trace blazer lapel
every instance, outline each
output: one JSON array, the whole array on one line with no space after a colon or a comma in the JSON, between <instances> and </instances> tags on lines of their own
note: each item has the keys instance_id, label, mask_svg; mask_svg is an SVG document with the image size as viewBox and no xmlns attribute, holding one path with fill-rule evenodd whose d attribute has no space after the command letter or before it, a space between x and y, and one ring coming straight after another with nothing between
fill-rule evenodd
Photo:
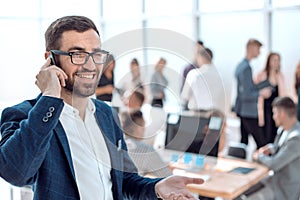
<instances>
[{"instance_id":1,"label":"blazer lapel","mask_svg":"<svg viewBox=\"0 0 300 200\"><path fill-rule=\"evenodd\" d=\"M58 140L62 146L68 162L70 168L74 179L75 179L75 174L72 162L71 154L69 146L67 137L65 132L60 122L59 122L55 129L54 130L55 134L58 139Z\"/></svg>"}]
</instances>

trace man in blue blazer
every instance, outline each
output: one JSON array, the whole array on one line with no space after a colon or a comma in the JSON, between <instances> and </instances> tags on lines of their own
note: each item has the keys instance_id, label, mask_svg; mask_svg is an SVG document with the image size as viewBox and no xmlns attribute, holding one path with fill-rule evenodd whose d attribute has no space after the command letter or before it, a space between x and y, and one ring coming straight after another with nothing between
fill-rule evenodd
<instances>
[{"instance_id":1,"label":"man in blue blazer","mask_svg":"<svg viewBox=\"0 0 300 200\"><path fill-rule=\"evenodd\" d=\"M237 93L234 111L240 119L241 123L240 127L241 137L241 143L248 144L248 136L252 135L255 141L258 149L259 148L266 144L262 142L265 141L262 130L259 128L258 121L258 99L259 95L268 98L271 94L271 86L268 81L255 85L253 79L252 69L250 65L250 61L255 58L260 54L260 48L262 45L262 43L255 39L249 39L246 46L246 55L244 59L239 63L235 71L235 76L237 83Z\"/></svg>"},{"instance_id":2,"label":"man in blue blazer","mask_svg":"<svg viewBox=\"0 0 300 200\"><path fill-rule=\"evenodd\" d=\"M99 199L103 200L118 199L155 199L159 196L164 199L195 199L185 187L190 183L202 184L203 180L176 176L171 176L164 179L153 179L140 177L135 166L128 155L117 115L113 113L112 109L101 101L89 98L95 92L108 52L101 49L100 35L94 23L88 18L81 16L67 16L56 20L50 25L45 34L46 42L46 52L44 57L48 59L36 76L36 84L42 93L37 98L25 101L17 105L3 110L1 118L1 129L2 138L0 142L0 176L10 183L17 186L32 185L35 200L44 199L85 199Z\"/></svg>"}]
</instances>

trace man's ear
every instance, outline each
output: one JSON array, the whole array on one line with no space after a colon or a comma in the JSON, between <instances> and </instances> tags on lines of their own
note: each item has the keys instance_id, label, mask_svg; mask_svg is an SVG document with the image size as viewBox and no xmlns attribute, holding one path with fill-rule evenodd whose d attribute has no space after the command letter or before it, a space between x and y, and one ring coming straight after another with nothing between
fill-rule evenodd
<instances>
[{"instance_id":1,"label":"man's ear","mask_svg":"<svg viewBox=\"0 0 300 200\"><path fill-rule=\"evenodd\" d=\"M48 51L44 53L44 56L46 60L50 55L50 52Z\"/></svg>"}]
</instances>

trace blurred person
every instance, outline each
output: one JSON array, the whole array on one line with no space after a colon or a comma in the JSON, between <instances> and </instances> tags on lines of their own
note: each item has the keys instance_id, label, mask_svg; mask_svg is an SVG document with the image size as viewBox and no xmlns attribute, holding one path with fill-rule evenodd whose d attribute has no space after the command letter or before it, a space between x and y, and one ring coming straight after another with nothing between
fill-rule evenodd
<instances>
[{"instance_id":1,"label":"blurred person","mask_svg":"<svg viewBox=\"0 0 300 200\"><path fill-rule=\"evenodd\" d=\"M121 113L125 111L126 112L136 111L138 110L142 111L143 115L143 117L146 123L145 130L143 136L144 137L143 142L144 142L152 146L153 146L157 135L165 128L165 120L166 114L162 109L158 108L152 107L148 104L144 106L145 98L143 92L139 90L134 90L128 99L128 102L125 102L125 107L121 108Z\"/></svg>"},{"instance_id":2,"label":"blurred person","mask_svg":"<svg viewBox=\"0 0 300 200\"><path fill-rule=\"evenodd\" d=\"M245 57L238 65L235 70L235 77L237 81L237 94L234 109L234 111L240 119L241 143L248 145L248 136L252 135L255 141L257 148L262 147L265 143L265 139L262 130L259 126L258 121L258 97L268 98L271 94L272 89L270 84L268 80L265 81L257 85L254 84L252 69L250 65L250 61L258 57L260 53L260 49L263 43L255 39L249 39L246 45L246 53Z\"/></svg>"},{"instance_id":3,"label":"blurred person","mask_svg":"<svg viewBox=\"0 0 300 200\"><path fill-rule=\"evenodd\" d=\"M295 75L295 86L297 97L297 116L299 121L300 119L300 62L299 62L296 68Z\"/></svg>"},{"instance_id":4,"label":"blurred person","mask_svg":"<svg viewBox=\"0 0 300 200\"><path fill-rule=\"evenodd\" d=\"M127 149L120 126L118 118L112 113L112 109L104 102L91 98L95 93L108 52L102 49L99 31L91 20L83 16L65 16L54 21L48 28L45 34L46 43L45 62L36 76L36 84L42 93L38 97L4 109L1 116L0 130L2 138L0 142L0 177L16 186L33 185L34 200L47 199L104 199L108 200L115 199L156 199L158 195L165 199L194 199L191 193L187 190L186 185L190 183L203 183L203 179L173 176L162 179L143 178L137 174L137 170L127 153Z\"/></svg>"},{"instance_id":5,"label":"blurred person","mask_svg":"<svg viewBox=\"0 0 300 200\"><path fill-rule=\"evenodd\" d=\"M242 199L257 200L299 200L300 194L300 177L299 173L300 163L300 124L297 118L297 110L296 105L290 97L276 97L272 103L273 111L273 117L277 127L278 127L277 135L274 142L266 145L254 152L253 156L253 160L268 167L268 168L274 172L274 175L267 178L254 187L258 189L251 192L252 189L245 193L249 197Z\"/></svg>"},{"instance_id":6,"label":"blurred person","mask_svg":"<svg viewBox=\"0 0 300 200\"><path fill-rule=\"evenodd\" d=\"M281 68L280 63L280 54L273 52L269 53L265 67L261 72L257 74L254 80L254 84L258 84L268 80L272 87L272 92L269 98L265 98L259 95L258 100L258 118L259 126L263 127L263 133L265 137L265 144L274 142L275 137L277 128L276 127L275 122L272 117L273 116L272 107L272 103L275 98L279 96L286 96L286 88L285 83L284 76L280 69Z\"/></svg>"},{"instance_id":7,"label":"blurred person","mask_svg":"<svg viewBox=\"0 0 300 200\"><path fill-rule=\"evenodd\" d=\"M140 110L144 103L145 99L145 97L142 91L136 90L135 90L130 96L127 104L128 108L133 109Z\"/></svg>"},{"instance_id":8,"label":"blurred person","mask_svg":"<svg viewBox=\"0 0 300 200\"><path fill-rule=\"evenodd\" d=\"M181 92L184 86L187 75L189 72L190 71L193 69L199 68L200 65L199 64L197 60L198 54L199 56L199 51L204 48L204 44L203 41L199 40L196 43L194 51L194 58L193 62L188 64L188 65L184 67L182 75L182 81L180 89L181 89Z\"/></svg>"},{"instance_id":9,"label":"blurred person","mask_svg":"<svg viewBox=\"0 0 300 200\"><path fill-rule=\"evenodd\" d=\"M95 92L97 99L104 101L112 102L112 98L114 89L114 75L115 61L114 56L110 54L108 57L104 67L104 71L101 76L100 80Z\"/></svg>"},{"instance_id":10,"label":"blurred person","mask_svg":"<svg viewBox=\"0 0 300 200\"><path fill-rule=\"evenodd\" d=\"M133 92L133 91L137 90L143 93L145 97L145 102L148 102L149 94L149 89L142 77L141 72L140 65L137 59L135 58L133 58L130 63L130 73L125 75L117 86L117 91L118 91L120 95L124 105L128 102L128 99Z\"/></svg>"},{"instance_id":11,"label":"blurred person","mask_svg":"<svg viewBox=\"0 0 300 200\"><path fill-rule=\"evenodd\" d=\"M163 58L160 58L156 64L155 67L155 72L152 74L151 79L151 83L150 85L152 97L152 101L151 105L155 107L158 107L162 108L163 106L163 102L165 99L165 89L168 85L168 81L164 74L163 75L163 71L166 66L167 61Z\"/></svg>"},{"instance_id":12,"label":"blurred person","mask_svg":"<svg viewBox=\"0 0 300 200\"><path fill-rule=\"evenodd\" d=\"M148 175L159 177L164 177L172 175L171 171L161 158L159 154L156 152L152 146L144 142L143 143L145 128L145 121L142 112L139 110L133 110L129 112L123 112L121 115L121 119L123 131L125 135L125 139L128 149L129 156L130 156L137 167L139 174L143 176Z\"/></svg>"},{"instance_id":13,"label":"blurred person","mask_svg":"<svg viewBox=\"0 0 300 200\"><path fill-rule=\"evenodd\" d=\"M219 74L216 68L212 63L213 53L209 48L204 48L199 51L198 59L199 67L196 69L191 70L187 76L186 81L181 94L182 103L184 107L190 110L203 111L207 111L215 109L221 111L223 114L225 111L225 93L223 85L220 79Z\"/></svg>"}]
</instances>

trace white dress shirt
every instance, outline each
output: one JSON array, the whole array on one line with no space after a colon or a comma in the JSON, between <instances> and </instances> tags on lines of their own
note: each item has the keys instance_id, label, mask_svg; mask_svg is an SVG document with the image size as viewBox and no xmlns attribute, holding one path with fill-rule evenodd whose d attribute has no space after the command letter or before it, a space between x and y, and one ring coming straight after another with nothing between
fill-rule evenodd
<instances>
[{"instance_id":1,"label":"white dress shirt","mask_svg":"<svg viewBox=\"0 0 300 200\"><path fill-rule=\"evenodd\" d=\"M95 109L94 103L90 99L87 107L84 121L80 118L78 110L65 103L60 119L60 120L68 138L76 180L80 195L80 200L89 200L93 199L104 200L109 200L113 199L112 194L112 184L110 175L111 167L109 153L104 138L94 115Z\"/></svg>"},{"instance_id":2,"label":"white dress shirt","mask_svg":"<svg viewBox=\"0 0 300 200\"><path fill-rule=\"evenodd\" d=\"M188 103L188 108L191 110L204 110L217 109L224 112L225 110L225 92L224 85L222 79L215 66L211 64L205 64L199 68L191 70L188 74L182 91L181 97L183 101Z\"/></svg>"}]
</instances>

